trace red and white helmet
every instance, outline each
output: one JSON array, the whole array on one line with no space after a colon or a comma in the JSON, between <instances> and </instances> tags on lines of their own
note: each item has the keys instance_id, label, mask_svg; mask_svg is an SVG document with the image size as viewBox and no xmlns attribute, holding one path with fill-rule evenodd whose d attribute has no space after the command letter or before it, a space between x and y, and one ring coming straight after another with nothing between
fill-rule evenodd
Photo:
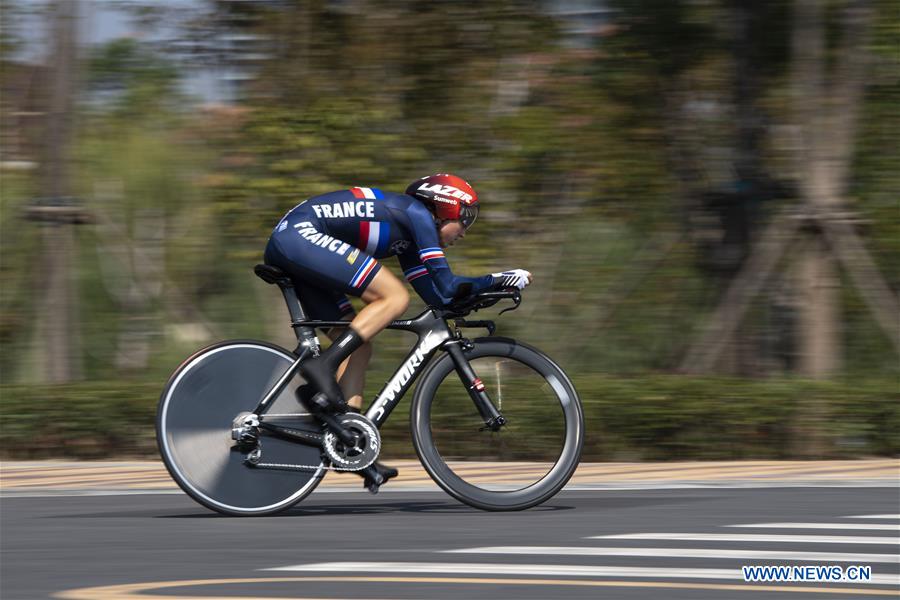
<instances>
[{"instance_id":1,"label":"red and white helmet","mask_svg":"<svg viewBox=\"0 0 900 600\"><path fill-rule=\"evenodd\" d=\"M405 193L416 198L428 206L438 220L459 220L465 228L471 227L477 217L479 209L479 203L477 195L473 188L463 179L451 174L441 173L418 179L408 186Z\"/></svg>"}]
</instances>

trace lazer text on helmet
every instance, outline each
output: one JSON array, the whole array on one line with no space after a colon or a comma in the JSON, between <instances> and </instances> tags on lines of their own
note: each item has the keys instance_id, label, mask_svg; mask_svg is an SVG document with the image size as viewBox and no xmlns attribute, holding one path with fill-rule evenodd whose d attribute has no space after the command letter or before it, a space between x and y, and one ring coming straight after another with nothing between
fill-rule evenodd
<instances>
[{"instance_id":1,"label":"lazer text on helmet","mask_svg":"<svg viewBox=\"0 0 900 600\"><path fill-rule=\"evenodd\" d=\"M439 194L456 198L466 202L472 200L472 196L469 194L453 186L440 184L429 185L428 183L424 183L417 189L421 191L430 191L435 194Z\"/></svg>"}]
</instances>

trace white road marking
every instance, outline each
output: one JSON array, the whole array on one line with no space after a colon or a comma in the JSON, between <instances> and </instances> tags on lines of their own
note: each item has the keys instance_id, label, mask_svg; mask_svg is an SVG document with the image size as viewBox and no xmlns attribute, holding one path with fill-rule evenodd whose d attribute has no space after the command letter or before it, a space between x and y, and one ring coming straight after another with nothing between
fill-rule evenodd
<instances>
[{"instance_id":1,"label":"white road marking","mask_svg":"<svg viewBox=\"0 0 900 600\"><path fill-rule=\"evenodd\" d=\"M693 533L636 533L632 534L605 535L601 536L590 536L586 539L617 539L650 540L708 541L772 542L799 543L835 543L860 544L900 545L900 538L892 537L833 536L803 535L779 535L745 534Z\"/></svg>"},{"instance_id":2,"label":"white road marking","mask_svg":"<svg viewBox=\"0 0 900 600\"><path fill-rule=\"evenodd\" d=\"M778 522L774 523L742 524L728 525L725 527L750 528L773 528L796 529L835 529L868 530L895 531L900 532L900 524L847 523L805 523Z\"/></svg>"},{"instance_id":3,"label":"white road marking","mask_svg":"<svg viewBox=\"0 0 900 600\"><path fill-rule=\"evenodd\" d=\"M425 573L491 575L566 576L661 579L696 579L743 580L742 569L705 569L607 566L520 564L455 563L390 562L326 562L261 569L267 571L338 572L348 575L363 572L390 573ZM869 584L884 585L900 585L900 574L873 574Z\"/></svg>"},{"instance_id":4,"label":"white road marking","mask_svg":"<svg viewBox=\"0 0 900 600\"><path fill-rule=\"evenodd\" d=\"M877 515L862 515L848 516L843 518L868 519L873 519L896 520L900 520L900 514L879 514Z\"/></svg>"},{"instance_id":5,"label":"white road marking","mask_svg":"<svg viewBox=\"0 0 900 600\"><path fill-rule=\"evenodd\" d=\"M496 546L459 549L442 551L443 553L462 554L554 555L591 556L629 556L681 558L740 559L765 559L795 561L821 561L822 563L847 562L862 564L873 563L900 563L900 555L892 554L840 553L725 549L717 548L662 548L630 547L568 547L538 546Z\"/></svg>"}]
</instances>

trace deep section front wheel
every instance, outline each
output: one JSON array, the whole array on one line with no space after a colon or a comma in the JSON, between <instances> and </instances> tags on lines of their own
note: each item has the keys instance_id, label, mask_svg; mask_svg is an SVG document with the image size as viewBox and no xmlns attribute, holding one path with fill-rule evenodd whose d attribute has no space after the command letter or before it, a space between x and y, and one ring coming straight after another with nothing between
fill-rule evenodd
<instances>
[{"instance_id":1,"label":"deep section front wheel","mask_svg":"<svg viewBox=\"0 0 900 600\"><path fill-rule=\"evenodd\" d=\"M495 406L507 421L498 432L488 430L467 390L458 377L452 357L444 355L429 367L417 388L412 407L412 437L419 458L434 481L452 496L465 503L484 510L521 510L542 503L558 492L574 473L580 459L584 436L581 404L574 387L560 367L538 350L505 338L484 338L474 341L474 347L464 353Z\"/></svg>"},{"instance_id":2,"label":"deep section front wheel","mask_svg":"<svg viewBox=\"0 0 900 600\"><path fill-rule=\"evenodd\" d=\"M161 396L157 416L157 439L161 455L170 474L180 487L196 501L220 513L239 516L272 514L290 507L315 489L325 472L319 449L263 435L260 440L263 461L267 463L312 465L313 469L307 471L257 468L246 464L247 447L241 448L232 438L232 428L236 419L253 411L265 394L296 358L284 349L259 341L232 341L219 343L201 350L186 360L170 378ZM287 425L314 429L319 426L301 408L294 395L297 385L302 382L299 377L288 385L274 401L267 413Z\"/></svg>"}]
</instances>

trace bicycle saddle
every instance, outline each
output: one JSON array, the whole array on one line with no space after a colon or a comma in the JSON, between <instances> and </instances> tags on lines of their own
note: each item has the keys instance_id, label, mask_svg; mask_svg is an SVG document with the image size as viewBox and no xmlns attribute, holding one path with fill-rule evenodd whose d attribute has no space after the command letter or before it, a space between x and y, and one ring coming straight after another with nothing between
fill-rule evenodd
<instances>
[{"instance_id":1,"label":"bicycle saddle","mask_svg":"<svg viewBox=\"0 0 900 600\"><path fill-rule=\"evenodd\" d=\"M292 283L290 278L284 271L277 267L264 264L257 264L254 268L254 273L264 281L270 284L276 284L280 286L287 286L292 287Z\"/></svg>"}]
</instances>

